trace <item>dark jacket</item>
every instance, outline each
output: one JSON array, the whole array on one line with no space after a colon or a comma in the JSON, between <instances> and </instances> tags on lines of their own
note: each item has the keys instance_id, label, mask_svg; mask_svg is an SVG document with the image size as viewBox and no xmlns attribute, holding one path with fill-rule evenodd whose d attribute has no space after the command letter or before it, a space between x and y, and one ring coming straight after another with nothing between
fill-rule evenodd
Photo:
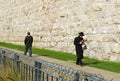
<instances>
[{"instance_id":1,"label":"dark jacket","mask_svg":"<svg viewBox=\"0 0 120 81\"><path fill-rule=\"evenodd\" d=\"M83 53L82 44L80 44L80 41L84 39L79 36L77 37L75 37L74 42L75 47L76 51L76 54L78 58L83 59Z\"/></svg>"},{"instance_id":2,"label":"dark jacket","mask_svg":"<svg viewBox=\"0 0 120 81\"><path fill-rule=\"evenodd\" d=\"M31 35L27 35L25 38L24 42L27 47L32 46L33 41L33 37Z\"/></svg>"}]
</instances>

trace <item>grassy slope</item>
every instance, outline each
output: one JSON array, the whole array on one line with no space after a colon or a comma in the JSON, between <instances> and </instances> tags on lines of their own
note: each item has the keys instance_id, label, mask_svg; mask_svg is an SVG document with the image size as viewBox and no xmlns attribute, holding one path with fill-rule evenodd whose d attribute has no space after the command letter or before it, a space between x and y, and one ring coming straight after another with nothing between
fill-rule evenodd
<instances>
[{"instance_id":1,"label":"grassy slope","mask_svg":"<svg viewBox=\"0 0 120 81\"><path fill-rule=\"evenodd\" d=\"M45 56L58 59L60 60L69 61L70 60L75 62L76 58L76 56L72 54L66 52L62 52L50 50L37 48L33 48L33 53L38 55ZM90 59L92 58L85 57L84 62L87 66L89 66L97 68L106 70L118 73L120 73L120 68L119 70L120 64L120 63L110 62L105 61L101 61L94 59ZM9 48L18 50L23 51L24 51L24 46L12 44L10 43L0 42L0 46L3 46Z\"/></svg>"}]
</instances>

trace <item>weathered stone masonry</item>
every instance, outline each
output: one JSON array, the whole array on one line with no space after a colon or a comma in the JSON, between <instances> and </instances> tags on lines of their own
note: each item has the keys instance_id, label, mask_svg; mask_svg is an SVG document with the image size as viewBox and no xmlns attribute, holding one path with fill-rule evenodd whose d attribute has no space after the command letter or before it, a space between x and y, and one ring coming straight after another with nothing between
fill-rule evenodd
<instances>
[{"instance_id":1,"label":"weathered stone masonry","mask_svg":"<svg viewBox=\"0 0 120 81\"><path fill-rule=\"evenodd\" d=\"M34 41L33 46L36 47L49 49L66 52L75 53L75 51L73 43L74 37L78 35L78 32L82 31L85 33L86 37L86 43L88 47L84 54L92 58L96 58L102 60L104 60L120 62L120 0L0 0L0 41L8 42L17 44L24 45L23 41L27 31L30 31L34 38Z\"/></svg>"}]
</instances>

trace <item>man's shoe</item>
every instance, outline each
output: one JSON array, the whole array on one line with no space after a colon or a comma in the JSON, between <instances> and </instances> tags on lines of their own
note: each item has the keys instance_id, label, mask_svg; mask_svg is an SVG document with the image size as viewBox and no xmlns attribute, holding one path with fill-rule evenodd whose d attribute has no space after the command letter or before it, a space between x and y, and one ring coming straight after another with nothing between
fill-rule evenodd
<instances>
[{"instance_id":1,"label":"man's shoe","mask_svg":"<svg viewBox=\"0 0 120 81\"><path fill-rule=\"evenodd\" d=\"M80 66L84 66L84 64L80 64Z\"/></svg>"},{"instance_id":2,"label":"man's shoe","mask_svg":"<svg viewBox=\"0 0 120 81\"><path fill-rule=\"evenodd\" d=\"M76 63L76 65L79 65L79 63Z\"/></svg>"}]
</instances>

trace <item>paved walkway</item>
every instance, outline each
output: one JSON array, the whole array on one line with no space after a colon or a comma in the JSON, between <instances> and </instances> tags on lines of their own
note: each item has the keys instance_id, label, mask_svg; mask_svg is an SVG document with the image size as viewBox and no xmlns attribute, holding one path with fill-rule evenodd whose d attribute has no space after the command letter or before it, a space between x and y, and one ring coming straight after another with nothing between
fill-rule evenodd
<instances>
[{"instance_id":1,"label":"paved walkway","mask_svg":"<svg viewBox=\"0 0 120 81\"><path fill-rule=\"evenodd\" d=\"M120 81L120 73L116 73L108 71L95 68L86 66L82 66L82 67L78 65L77 66L74 62L68 61L63 61L51 58L50 58L43 56L38 56L35 54L33 54L33 58L35 58L47 61L49 62L58 64L66 67L81 71L92 73L100 75L102 75L106 80L111 81ZM23 52L15 50L12 50L18 52L23 53Z\"/></svg>"}]
</instances>

